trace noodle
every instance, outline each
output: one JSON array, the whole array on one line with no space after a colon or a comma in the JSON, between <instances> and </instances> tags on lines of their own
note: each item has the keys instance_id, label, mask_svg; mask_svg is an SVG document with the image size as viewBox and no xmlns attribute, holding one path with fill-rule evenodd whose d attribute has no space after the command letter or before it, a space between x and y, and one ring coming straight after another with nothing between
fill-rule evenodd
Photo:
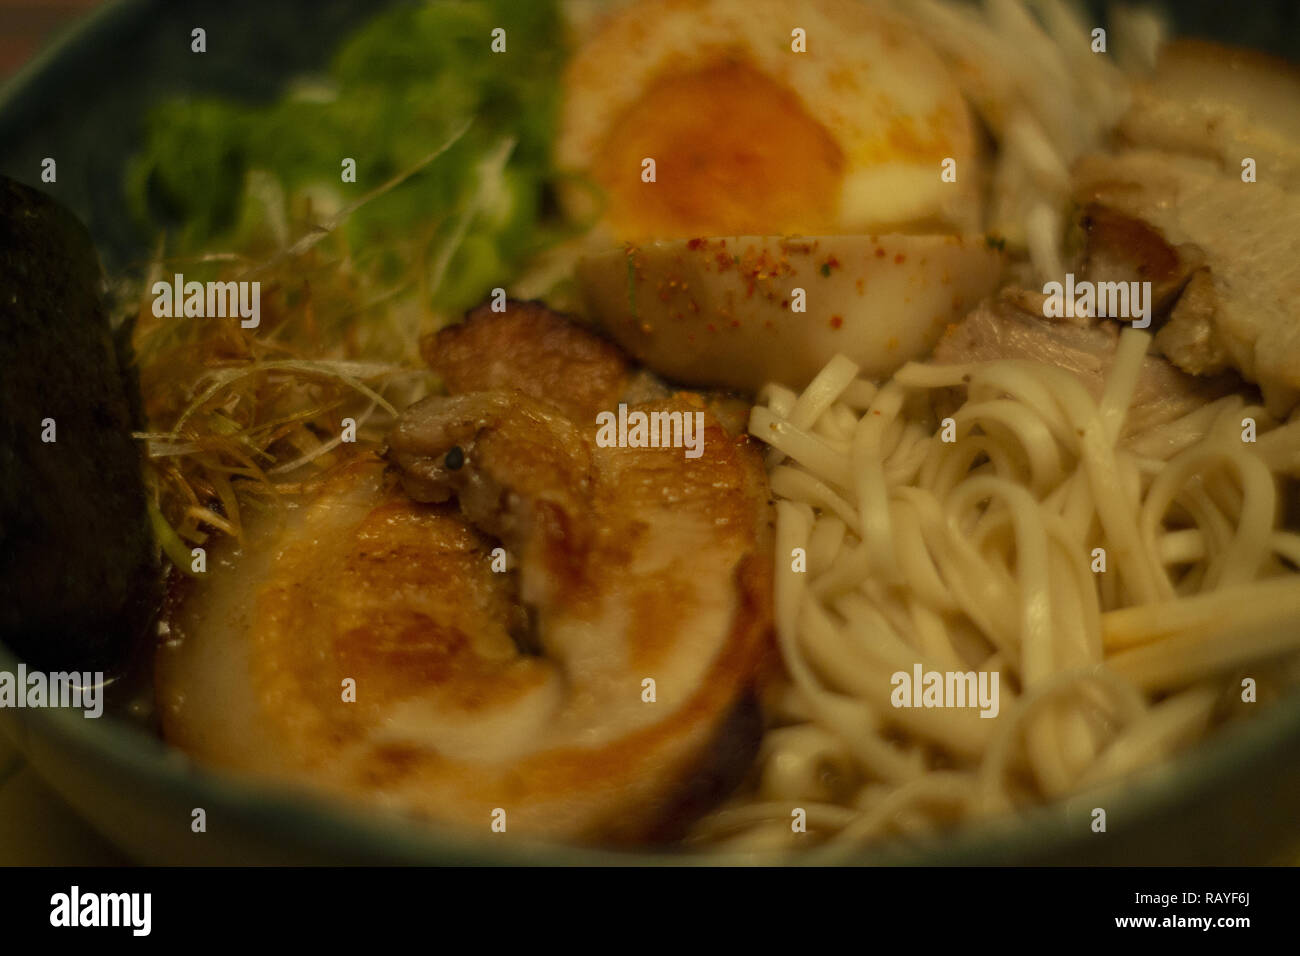
<instances>
[{"instance_id":1,"label":"noodle","mask_svg":"<svg viewBox=\"0 0 1300 956\"><path fill-rule=\"evenodd\" d=\"M1278 528L1277 471L1296 462L1300 433L1231 395L1157 428L1126 435L1126 424L1150 336L1125 328L1100 400L1061 368L1010 359L967 365L908 364L880 388L860 379L851 361L837 355L801 394L769 385L752 413L749 432L767 443L777 518L775 621L784 672L760 755L761 796L706 817L696 835L742 848L789 846L793 810L804 809L809 833L834 847L944 826L1076 792L1159 761L1207 733L1244 668L1300 652L1300 535ZM999 675L997 709L949 701L939 709L898 703L891 688L914 672L947 674L950 687L969 677ZM965 403L942 422L933 410L937 391L964 389ZM1261 432L1255 445L1241 441L1240 419L1255 414Z\"/></svg>"}]
</instances>

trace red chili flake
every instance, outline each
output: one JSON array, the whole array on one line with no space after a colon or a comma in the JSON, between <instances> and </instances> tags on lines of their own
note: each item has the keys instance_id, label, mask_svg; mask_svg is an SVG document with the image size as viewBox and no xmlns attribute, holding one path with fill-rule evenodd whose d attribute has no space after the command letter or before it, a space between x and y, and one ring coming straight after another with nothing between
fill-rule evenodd
<instances>
[{"instance_id":1,"label":"red chili flake","mask_svg":"<svg viewBox=\"0 0 1300 956\"><path fill-rule=\"evenodd\" d=\"M838 315L833 315L830 320L831 327L837 329L841 328L843 324L843 318Z\"/></svg>"},{"instance_id":2,"label":"red chili flake","mask_svg":"<svg viewBox=\"0 0 1300 956\"><path fill-rule=\"evenodd\" d=\"M902 264L905 260L906 256L902 253L897 253L894 258L894 264Z\"/></svg>"},{"instance_id":3,"label":"red chili flake","mask_svg":"<svg viewBox=\"0 0 1300 956\"><path fill-rule=\"evenodd\" d=\"M737 319L733 319L730 323L730 327L734 328L738 328L740 325L740 321Z\"/></svg>"},{"instance_id":4,"label":"red chili flake","mask_svg":"<svg viewBox=\"0 0 1300 956\"><path fill-rule=\"evenodd\" d=\"M688 241L687 246L688 249L693 251L704 247L706 241L702 238L693 238Z\"/></svg>"},{"instance_id":5,"label":"red chili flake","mask_svg":"<svg viewBox=\"0 0 1300 956\"><path fill-rule=\"evenodd\" d=\"M717 331L716 327L714 323L709 323L705 326L709 332L713 333Z\"/></svg>"},{"instance_id":6,"label":"red chili flake","mask_svg":"<svg viewBox=\"0 0 1300 956\"><path fill-rule=\"evenodd\" d=\"M864 294L864 279L858 278L855 283L857 292L860 296Z\"/></svg>"},{"instance_id":7,"label":"red chili flake","mask_svg":"<svg viewBox=\"0 0 1300 956\"><path fill-rule=\"evenodd\" d=\"M884 258L886 254L883 247L877 247L875 251L875 256L878 258Z\"/></svg>"},{"instance_id":8,"label":"red chili flake","mask_svg":"<svg viewBox=\"0 0 1300 956\"><path fill-rule=\"evenodd\" d=\"M787 309L789 306L789 299L783 299L780 306L784 309Z\"/></svg>"}]
</instances>

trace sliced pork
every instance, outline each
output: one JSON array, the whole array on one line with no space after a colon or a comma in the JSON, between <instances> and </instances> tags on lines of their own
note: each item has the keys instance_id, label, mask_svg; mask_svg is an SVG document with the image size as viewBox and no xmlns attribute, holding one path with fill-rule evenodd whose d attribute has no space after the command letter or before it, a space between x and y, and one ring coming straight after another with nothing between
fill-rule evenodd
<instances>
[{"instance_id":1,"label":"sliced pork","mask_svg":"<svg viewBox=\"0 0 1300 956\"><path fill-rule=\"evenodd\" d=\"M1176 298L1155 343L1160 351L1183 370L1202 376L1233 368L1260 387L1271 411L1282 415L1300 398L1300 195L1269 181L1242 182L1239 168L1224 169L1214 162L1149 151L1132 151L1113 156L1088 156L1075 169L1077 199L1095 214L1148 227L1093 235L1089 248L1089 279L1110 282L1135 276L1151 279L1156 297Z\"/></svg>"},{"instance_id":2,"label":"sliced pork","mask_svg":"<svg viewBox=\"0 0 1300 956\"><path fill-rule=\"evenodd\" d=\"M1026 307L1036 299L1035 295L1011 290L984 303L960 323L949 330L936 349L931 360L946 364L970 363L1007 359L1029 360L1060 367L1074 374L1094 396L1100 397L1118 344L1119 325L1106 321L1083 324L1048 319ZM1135 434L1178 418L1231 391L1238 383L1233 375L1200 378L1183 372L1161 357L1148 355L1144 360L1124 434Z\"/></svg>"},{"instance_id":3,"label":"sliced pork","mask_svg":"<svg viewBox=\"0 0 1300 956\"><path fill-rule=\"evenodd\" d=\"M484 310L423 344L453 394L425 400L406 411L391 434L387 460L362 453L301 505L250 525L244 553L228 547L212 557L215 573L169 617L173 640L160 656L159 685L167 737L201 758L484 833L497 824L513 835L610 843L670 838L737 780L755 752L759 727L748 694L769 652L772 571L767 480L760 455L747 439L730 434L693 392L640 401L638 377L614 348L537 306L511 303L503 315ZM698 457L679 447L629 447L597 441L597 414L618 412L624 409L701 425Z\"/></svg>"}]
</instances>

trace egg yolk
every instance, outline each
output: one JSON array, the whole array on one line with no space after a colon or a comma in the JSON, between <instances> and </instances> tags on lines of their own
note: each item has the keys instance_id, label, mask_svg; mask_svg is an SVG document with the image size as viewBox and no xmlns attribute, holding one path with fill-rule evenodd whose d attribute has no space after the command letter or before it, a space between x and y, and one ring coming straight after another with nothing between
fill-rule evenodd
<instances>
[{"instance_id":1,"label":"egg yolk","mask_svg":"<svg viewBox=\"0 0 1300 956\"><path fill-rule=\"evenodd\" d=\"M809 115L797 95L743 62L724 61L691 73L667 75L651 85L611 127L592 171L608 195L607 220L621 239L684 238L706 235L819 233L834 230L844 163L842 152L825 127ZM643 181L644 159L655 159L655 182Z\"/></svg>"}]
</instances>

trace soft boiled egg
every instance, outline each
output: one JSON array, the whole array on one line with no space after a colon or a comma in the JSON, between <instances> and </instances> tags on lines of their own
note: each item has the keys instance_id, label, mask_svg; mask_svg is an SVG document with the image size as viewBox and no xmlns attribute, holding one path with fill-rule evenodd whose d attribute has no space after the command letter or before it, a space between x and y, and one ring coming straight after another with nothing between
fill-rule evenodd
<instances>
[{"instance_id":1,"label":"soft boiled egg","mask_svg":"<svg viewBox=\"0 0 1300 956\"><path fill-rule=\"evenodd\" d=\"M735 235L978 231L976 135L968 108L938 55L893 15L866 0L642 0L609 17L580 47L565 73L565 101L557 145L558 164L598 186L604 203L591 204L591 190L572 189L565 199L578 217L598 215L597 233L619 241ZM940 177L946 160L951 160L949 182Z\"/></svg>"},{"instance_id":2,"label":"soft boiled egg","mask_svg":"<svg viewBox=\"0 0 1300 956\"><path fill-rule=\"evenodd\" d=\"M994 290L1003 258L980 237L979 169L973 122L957 86L936 54L893 14L868 0L641 0L613 15L585 41L568 67L558 162L598 186L604 205L584 210L571 195L572 211L597 221L575 276L589 314L630 353L662 375L687 384L756 390L770 380L801 389L837 352L847 354L867 374L883 376L931 349L945 328Z\"/></svg>"},{"instance_id":3,"label":"soft boiled egg","mask_svg":"<svg viewBox=\"0 0 1300 956\"><path fill-rule=\"evenodd\" d=\"M588 307L615 342L659 373L678 382L728 387L754 392L770 381L801 389L838 352L852 358L866 376L884 378L910 359L929 353L949 324L958 321L998 284L1003 256L981 237L892 235L806 238L746 237L659 241L619 248L585 258L577 266L577 277Z\"/></svg>"}]
</instances>

